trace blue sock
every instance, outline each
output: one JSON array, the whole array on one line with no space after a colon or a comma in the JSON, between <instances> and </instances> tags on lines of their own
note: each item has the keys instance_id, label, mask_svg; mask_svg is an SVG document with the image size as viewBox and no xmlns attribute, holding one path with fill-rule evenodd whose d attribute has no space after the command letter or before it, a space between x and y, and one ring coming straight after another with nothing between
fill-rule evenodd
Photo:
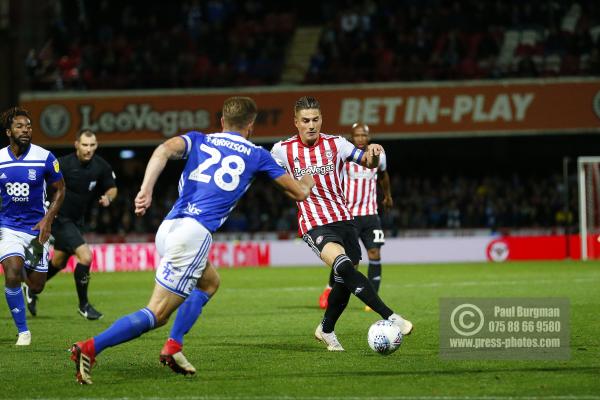
<instances>
[{"instance_id":1,"label":"blue sock","mask_svg":"<svg viewBox=\"0 0 600 400\"><path fill-rule=\"evenodd\" d=\"M178 309L175 321L170 333L170 337L179 343L183 345L183 336L188 333L202 312L203 307L210 299L209 295L205 292L195 288L185 301L181 305Z\"/></svg>"},{"instance_id":2,"label":"blue sock","mask_svg":"<svg viewBox=\"0 0 600 400\"><path fill-rule=\"evenodd\" d=\"M5 296L14 321L19 333L23 332L28 330L26 318L25 303L21 287L11 288L5 287Z\"/></svg>"},{"instance_id":3,"label":"blue sock","mask_svg":"<svg viewBox=\"0 0 600 400\"><path fill-rule=\"evenodd\" d=\"M120 344L136 338L140 336L144 333L154 328L156 324L156 316L147 308L143 308L133 313L116 320L107 330L94 337L94 344L96 355L97 355L106 348Z\"/></svg>"}]
</instances>

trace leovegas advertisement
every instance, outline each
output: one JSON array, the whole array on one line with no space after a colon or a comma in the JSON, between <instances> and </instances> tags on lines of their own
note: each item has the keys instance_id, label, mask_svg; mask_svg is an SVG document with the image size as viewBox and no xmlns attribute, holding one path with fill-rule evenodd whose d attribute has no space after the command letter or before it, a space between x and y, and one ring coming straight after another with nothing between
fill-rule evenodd
<instances>
[{"instance_id":1,"label":"leovegas advertisement","mask_svg":"<svg viewBox=\"0 0 600 400\"><path fill-rule=\"evenodd\" d=\"M293 122L293 107L296 100L303 95L314 95L321 102L323 113L323 132L343 135L355 121L361 120L369 124L373 133L379 137L408 137L480 134L505 134L529 132L589 132L600 131L600 79L581 79L537 80L381 85L308 86L295 88L260 88L233 90L211 90L92 92L64 94L24 93L21 98L20 104L32 113L37 144L48 146L70 145L79 129L91 129L97 132L102 143L123 144L153 144L189 130L212 132L220 129L220 110L224 99L234 95L245 95L253 97L259 106L259 115L256 122L254 138L260 140L276 140L295 133Z\"/></svg>"}]
</instances>

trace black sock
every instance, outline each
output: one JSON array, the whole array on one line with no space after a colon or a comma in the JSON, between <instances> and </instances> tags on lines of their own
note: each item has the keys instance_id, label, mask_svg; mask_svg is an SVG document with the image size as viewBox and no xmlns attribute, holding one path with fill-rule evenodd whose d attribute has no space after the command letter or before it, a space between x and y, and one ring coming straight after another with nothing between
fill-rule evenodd
<instances>
[{"instance_id":1,"label":"black sock","mask_svg":"<svg viewBox=\"0 0 600 400\"><path fill-rule=\"evenodd\" d=\"M369 260L368 273L368 278L376 292L378 293L381 281L381 277L382 269L380 260Z\"/></svg>"},{"instance_id":2,"label":"black sock","mask_svg":"<svg viewBox=\"0 0 600 400\"><path fill-rule=\"evenodd\" d=\"M327 333L331 333L334 329L336 323L339 318L348 304L351 292L345 287L343 283L335 282L334 283L328 299L328 306L325 312L322 324L323 332Z\"/></svg>"},{"instance_id":3,"label":"black sock","mask_svg":"<svg viewBox=\"0 0 600 400\"><path fill-rule=\"evenodd\" d=\"M53 265L51 260L49 260L48 265L48 270L46 280L47 281L51 279L53 277L59 272L62 270L58 268Z\"/></svg>"},{"instance_id":4,"label":"black sock","mask_svg":"<svg viewBox=\"0 0 600 400\"><path fill-rule=\"evenodd\" d=\"M80 306L85 306L88 302L88 287L90 276L89 270L91 266L77 263L74 273L74 277Z\"/></svg>"},{"instance_id":5,"label":"black sock","mask_svg":"<svg viewBox=\"0 0 600 400\"><path fill-rule=\"evenodd\" d=\"M378 295L369 281L365 276L355 269L350 259L344 254L337 256L333 264L334 272L342 278L345 286L356 296L384 319L386 319L393 314L392 309L388 308Z\"/></svg>"},{"instance_id":6,"label":"black sock","mask_svg":"<svg viewBox=\"0 0 600 400\"><path fill-rule=\"evenodd\" d=\"M329 287L333 288L334 284L335 284L334 275L333 269L330 269L329 281L328 283Z\"/></svg>"}]
</instances>

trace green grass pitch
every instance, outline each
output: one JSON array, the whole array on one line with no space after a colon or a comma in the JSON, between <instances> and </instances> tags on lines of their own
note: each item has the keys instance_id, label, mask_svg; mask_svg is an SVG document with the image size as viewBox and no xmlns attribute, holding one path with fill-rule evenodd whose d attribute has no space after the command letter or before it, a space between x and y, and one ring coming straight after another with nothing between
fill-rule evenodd
<instances>
[{"instance_id":1,"label":"green grass pitch","mask_svg":"<svg viewBox=\"0 0 600 400\"><path fill-rule=\"evenodd\" d=\"M66 398L243 399L364 399L385 398L432 400L465 399L524 399L551 398L557 400L600 399L600 263L558 262L538 263L384 266L381 295L390 306L413 321L416 330L395 354L385 357L371 352L366 343L367 327L379 317L363 310L362 304L354 297L335 329L347 352L329 354L324 346L313 339L313 331L323 315L316 302L329 273L325 268L297 268L221 270L221 290L207 306L193 330L186 336L184 352L199 371L193 378L177 375L159 364L158 355L171 325L148 333L133 341L107 350L98 357L98 365L92 370L93 386L77 385L67 350L71 343L98 333L109 326L116 318L145 306L153 285L153 273L109 273L93 275L90 292L92 301L106 316L100 321L85 321L76 312L76 295L71 275L62 274L49 282L38 305L38 317L28 318L33 337L32 345L26 348L15 348L15 330L6 305L0 315L0 398ZM443 361L438 355L438 302L440 297L568 297L571 304L571 359L567 361Z\"/></svg>"}]
</instances>

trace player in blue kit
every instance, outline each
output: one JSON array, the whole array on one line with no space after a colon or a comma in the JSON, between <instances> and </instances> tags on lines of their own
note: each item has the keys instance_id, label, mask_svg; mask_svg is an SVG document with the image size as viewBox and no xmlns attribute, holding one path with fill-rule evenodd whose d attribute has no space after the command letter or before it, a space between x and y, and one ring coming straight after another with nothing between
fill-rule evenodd
<instances>
[{"instance_id":1,"label":"player in blue kit","mask_svg":"<svg viewBox=\"0 0 600 400\"><path fill-rule=\"evenodd\" d=\"M91 370L97 355L105 349L133 339L152 329L162 326L168 321L170 315L180 306L169 339L161 352L161 362L170 366L176 373L195 374L195 368L186 360L181 351L183 336L193 325L210 296L203 288L218 285L218 273L207 261L212 235L225 221L239 199L249 187L256 174L265 172L292 200L301 201L307 198L315 183L311 175L297 181L289 175L274 161L269 152L247 140L253 130L257 109L255 102L249 97L232 97L224 101L221 121L223 132L208 135L198 132L191 132L168 140L157 147L148 163L141 188L135 200L135 213L142 216L151 205L154 186L168 160L188 158L179 182L179 197L159 228L155 240L161 259L156 273L154 290L146 307L119 319L105 331L89 339L75 343L71 350L71 359L75 362L77 381L82 384L91 384Z\"/></svg>"},{"instance_id":2,"label":"player in blue kit","mask_svg":"<svg viewBox=\"0 0 600 400\"><path fill-rule=\"evenodd\" d=\"M52 223L61 205L65 195L64 182L58 162L52 153L32 143L32 127L30 115L26 110L15 107L5 111L2 115L1 122L9 139L9 146L0 150L0 190L1 194L0 223L0 261L4 269L5 279L5 296L18 332L17 346L25 346L31 344L31 334L27 325L24 299L21 286L24 280L34 293L40 293L45 284L48 265L48 242ZM45 204L47 198L51 202L47 208Z\"/></svg>"}]
</instances>

